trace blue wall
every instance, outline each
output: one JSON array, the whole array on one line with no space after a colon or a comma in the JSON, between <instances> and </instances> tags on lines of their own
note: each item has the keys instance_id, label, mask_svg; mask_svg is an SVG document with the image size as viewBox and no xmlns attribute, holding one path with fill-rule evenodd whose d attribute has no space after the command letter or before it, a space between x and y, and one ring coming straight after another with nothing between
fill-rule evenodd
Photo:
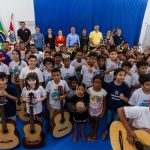
<instances>
[{"instance_id":1,"label":"blue wall","mask_svg":"<svg viewBox=\"0 0 150 150\"><path fill-rule=\"evenodd\" d=\"M131 45L138 42L140 34L143 19L147 3L147 0L34 0L35 14L36 25L40 27L42 32L47 35L47 30L50 26L54 34L57 34L58 29L62 29L64 34L65 35L69 33L70 31L70 26L73 26L72 25L76 27L76 31L79 35L81 32L82 27L88 28L87 29L88 33L93 30L93 26L96 24L100 24L100 29L104 35L105 33L106 35L106 31L110 29L115 29L113 28L119 27L122 29L125 40L129 42Z\"/></svg>"}]
</instances>

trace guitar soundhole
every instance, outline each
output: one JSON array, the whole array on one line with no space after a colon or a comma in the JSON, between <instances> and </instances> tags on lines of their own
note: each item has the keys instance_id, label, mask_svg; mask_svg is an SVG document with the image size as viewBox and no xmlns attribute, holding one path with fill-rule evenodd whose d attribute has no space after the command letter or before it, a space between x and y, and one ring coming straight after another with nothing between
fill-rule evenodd
<instances>
[{"instance_id":1,"label":"guitar soundhole","mask_svg":"<svg viewBox=\"0 0 150 150\"><path fill-rule=\"evenodd\" d=\"M5 141L0 141L0 143L9 143L14 141L12 140L9 140Z\"/></svg>"},{"instance_id":2,"label":"guitar soundhole","mask_svg":"<svg viewBox=\"0 0 150 150\"><path fill-rule=\"evenodd\" d=\"M30 130L30 133L34 134L35 132L35 130Z\"/></svg>"},{"instance_id":3,"label":"guitar soundhole","mask_svg":"<svg viewBox=\"0 0 150 150\"><path fill-rule=\"evenodd\" d=\"M31 144L35 144L41 142L38 140L32 141L28 140L30 141L26 141Z\"/></svg>"},{"instance_id":4,"label":"guitar soundhole","mask_svg":"<svg viewBox=\"0 0 150 150\"><path fill-rule=\"evenodd\" d=\"M9 130L5 129L4 128L3 133L7 134L5 133L8 133L8 131Z\"/></svg>"},{"instance_id":5,"label":"guitar soundhole","mask_svg":"<svg viewBox=\"0 0 150 150\"><path fill-rule=\"evenodd\" d=\"M140 141L136 141L135 144L135 148L136 146L137 150L144 150L144 146L143 145Z\"/></svg>"},{"instance_id":6,"label":"guitar soundhole","mask_svg":"<svg viewBox=\"0 0 150 150\"><path fill-rule=\"evenodd\" d=\"M61 119L60 122L62 125L66 120L65 119Z\"/></svg>"}]
</instances>

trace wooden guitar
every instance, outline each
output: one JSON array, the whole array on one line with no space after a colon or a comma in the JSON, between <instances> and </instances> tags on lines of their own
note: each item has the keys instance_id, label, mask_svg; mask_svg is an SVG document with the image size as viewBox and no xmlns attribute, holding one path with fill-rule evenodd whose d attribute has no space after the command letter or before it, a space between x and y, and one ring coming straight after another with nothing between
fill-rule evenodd
<instances>
[{"instance_id":1,"label":"wooden guitar","mask_svg":"<svg viewBox=\"0 0 150 150\"><path fill-rule=\"evenodd\" d=\"M33 109L33 105L32 101L34 97L34 95L31 91L31 93L29 93L30 100L29 104L30 116L30 122L26 123L26 124L23 129L24 131L25 137L24 137L22 142L24 147L29 148L38 148L43 146L44 144L44 135L42 131L41 123L40 122L36 120L35 122L34 118Z\"/></svg>"},{"instance_id":2,"label":"wooden guitar","mask_svg":"<svg viewBox=\"0 0 150 150\"><path fill-rule=\"evenodd\" d=\"M56 112L56 114L54 116L52 128L53 129L52 133L53 131L53 136L57 138L62 137L66 135L70 132L71 132L72 128L72 125L70 121L69 122L70 114L68 112L63 109L63 102L61 99L60 103L61 101L61 107L60 111ZM58 86L58 90L59 96L62 96L63 94L63 90L62 86Z\"/></svg>"},{"instance_id":3,"label":"wooden guitar","mask_svg":"<svg viewBox=\"0 0 150 150\"><path fill-rule=\"evenodd\" d=\"M0 97L0 113L1 117L0 124L0 149L10 149L14 148L19 145L19 135L15 127L16 123L15 125L15 121L11 120L6 120L6 119L4 111L4 98Z\"/></svg>"},{"instance_id":4,"label":"wooden guitar","mask_svg":"<svg viewBox=\"0 0 150 150\"><path fill-rule=\"evenodd\" d=\"M149 134L146 132L142 130L135 130L135 135L136 133L137 138L134 145L129 144L129 143L127 139L127 135L126 130L123 125L120 121L115 121L111 124L110 129L110 139L113 150L150 150L150 134Z\"/></svg>"}]
</instances>

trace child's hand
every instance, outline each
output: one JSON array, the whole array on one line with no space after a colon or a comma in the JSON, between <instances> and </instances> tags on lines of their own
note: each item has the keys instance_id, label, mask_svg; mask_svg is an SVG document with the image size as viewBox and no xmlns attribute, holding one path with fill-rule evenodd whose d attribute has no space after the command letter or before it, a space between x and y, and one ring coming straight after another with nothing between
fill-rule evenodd
<instances>
[{"instance_id":1,"label":"child's hand","mask_svg":"<svg viewBox=\"0 0 150 150\"><path fill-rule=\"evenodd\" d=\"M65 100L65 95L61 96L59 96L59 98L61 101Z\"/></svg>"},{"instance_id":2,"label":"child's hand","mask_svg":"<svg viewBox=\"0 0 150 150\"><path fill-rule=\"evenodd\" d=\"M136 136L137 137L134 131L127 131L127 140L128 140L130 144L134 144L135 140Z\"/></svg>"},{"instance_id":3,"label":"child's hand","mask_svg":"<svg viewBox=\"0 0 150 150\"><path fill-rule=\"evenodd\" d=\"M122 92L119 96L120 99L126 102L127 102L128 99L125 97L123 93Z\"/></svg>"},{"instance_id":4,"label":"child's hand","mask_svg":"<svg viewBox=\"0 0 150 150\"><path fill-rule=\"evenodd\" d=\"M28 97L30 96L27 96L23 98L23 101L28 102L30 98Z\"/></svg>"}]
</instances>

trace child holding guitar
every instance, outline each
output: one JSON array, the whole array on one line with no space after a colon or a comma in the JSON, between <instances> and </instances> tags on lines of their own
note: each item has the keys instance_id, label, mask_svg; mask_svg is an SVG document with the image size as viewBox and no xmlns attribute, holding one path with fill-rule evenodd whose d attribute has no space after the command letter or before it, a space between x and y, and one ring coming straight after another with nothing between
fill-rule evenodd
<instances>
[{"instance_id":1,"label":"child holding guitar","mask_svg":"<svg viewBox=\"0 0 150 150\"><path fill-rule=\"evenodd\" d=\"M11 119L15 121L16 119L16 104L17 96L17 92L15 88L16 87L10 86L12 85L7 85L8 80L7 77L6 73L2 72L0 72L0 96L3 97L4 97L4 105L5 115L7 119Z\"/></svg>"},{"instance_id":2,"label":"child holding guitar","mask_svg":"<svg viewBox=\"0 0 150 150\"><path fill-rule=\"evenodd\" d=\"M82 83L78 85L76 91L76 96L75 94L71 100L72 103L74 108L73 116L74 124L74 130L73 141L76 142L77 140L77 135L78 137L77 130L77 126L80 122L82 126L81 136L82 134L82 140L84 141L86 140L85 129L85 124L88 117L88 113L87 109L88 111L89 100L89 96L86 92L85 89L85 85L86 84Z\"/></svg>"},{"instance_id":3,"label":"child holding guitar","mask_svg":"<svg viewBox=\"0 0 150 150\"><path fill-rule=\"evenodd\" d=\"M59 69L60 68L53 68L51 72L52 78L53 80L48 82L47 87L46 85L46 90L49 102L48 100L48 108L50 108L50 119L52 122L52 118L53 118L56 111L60 110L61 106L60 100L65 100L66 97L69 90L69 88L66 81L61 79L61 73ZM58 90L58 86L62 86L64 93L62 96L59 96Z\"/></svg>"},{"instance_id":4,"label":"child holding guitar","mask_svg":"<svg viewBox=\"0 0 150 150\"><path fill-rule=\"evenodd\" d=\"M25 80L25 86L22 91L21 96L26 103L26 110L27 114L30 114L29 107L29 103L28 105L29 99L29 94L31 91L34 95L34 99L33 104L34 104L33 108L33 112L35 116L35 119L39 120L40 121L41 121L42 111L42 101L46 99L46 92L42 86L40 86L37 74L33 72L32 72L28 74Z\"/></svg>"}]
</instances>

